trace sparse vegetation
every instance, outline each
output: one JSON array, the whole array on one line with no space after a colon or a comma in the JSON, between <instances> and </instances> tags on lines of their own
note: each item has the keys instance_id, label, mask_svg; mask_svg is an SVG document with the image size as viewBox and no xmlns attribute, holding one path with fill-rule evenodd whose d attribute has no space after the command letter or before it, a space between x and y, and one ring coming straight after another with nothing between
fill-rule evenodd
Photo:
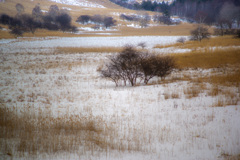
<instances>
[{"instance_id":1,"label":"sparse vegetation","mask_svg":"<svg viewBox=\"0 0 240 160\"><path fill-rule=\"evenodd\" d=\"M77 22L85 25L86 24L94 24L95 26L98 25L100 26L101 25L105 27L106 28L108 28L116 25L116 19L115 21L112 17L106 16L96 15L92 16L86 15L82 15L78 17L76 21ZM99 26L98 28L100 28Z\"/></svg>"},{"instance_id":2,"label":"sparse vegetation","mask_svg":"<svg viewBox=\"0 0 240 160\"><path fill-rule=\"evenodd\" d=\"M124 9L112 3L108 0L100 0L77 1L81 6L60 4L50 1L41 1L41 6L34 1L22 0L21 5L17 7L15 1L0 1L1 17L0 38L11 38L15 35L24 36L17 39L1 39L0 60L0 159L112 159L137 159L142 160L175 159L183 157L187 159L198 159L200 154L202 159L239 159L240 129L238 123L240 115L240 54L239 50L240 42L237 36L238 29L234 29L239 23L236 16L239 1L230 1L236 5L221 6L227 1L221 1L216 7L218 0L201 0L197 2L190 0L177 0L173 2L171 7L165 2L160 5L156 2L143 1L141 5L136 7L162 12L153 17L156 12L136 11ZM208 28L210 33L217 28L218 35L232 34L228 36L221 36L192 41L187 41L185 37L189 36L191 30L196 29L196 21L202 25L206 24L218 26ZM168 24L172 14L169 9L178 14L184 14L193 24L184 22L178 25L160 25L153 22L151 18L158 18L164 23ZM221 31L221 26L216 23L220 12L222 19L227 16L232 25L225 21ZM71 22L76 20L80 14L79 22L72 22L80 28L79 34L72 34L76 29ZM133 20L135 18L145 19L147 23ZM108 26L116 19L119 23ZM122 48L125 43L133 45ZM203 154L210 151L215 154ZM89 4L93 4L96 8L92 8ZM215 10L211 15L209 10ZM115 29L104 29L112 27ZM10 35L11 31L16 33ZM158 35L169 35L162 37ZM101 4L99 9L97 4ZM165 4L166 8L161 8Z\"/></svg>"},{"instance_id":3,"label":"sparse vegetation","mask_svg":"<svg viewBox=\"0 0 240 160\"><path fill-rule=\"evenodd\" d=\"M143 53L138 51L131 46L128 46L124 48L122 52L109 58L109 63L105 65L105 67L101 70L100 71L102 77L110 79L118 86L120 80L124 81L124 85L126 85L127 81L133 86L137 85L137 80L141 81L142 79L146 85L149 81L149 80L156 76L162 78L160 79L164 79L167 75L169 75L175 66L175 64L173 58L168 56L157 56L151 55L147 53Z\"/></svg>"},{"instance_id":4,"label":"sparse vegetation","mask_svg":"<svg viewBox=\"0 0 240 160\"><path fill-rule=\"evenodd\" d=\"M42 14L41 9L39 5L35 6L32 11L32 15L28 14L23 14L24 10L24 6L18 3L16 6L17 14L14 18L5 14L2 14L0 18L0 24L8 25L11 30L10 33L16 36L16 37L21 36L26 32L30 32L33 34L35 33L36 29L42 28L50 30L58 30L75 32L77 31L76 27L71 25L71 16L67 13L59 9L57 5L51 5L48 12L44 15Z\"/></svg>"},{"instance_id":5,"label":"sparse vegetation","mask_svg":"<svg viewBox=\"0 0 240 160\"><path fill-rule=\"evenodd\" d=\"M209 33L207 28L200 25L196 28L197 29L191 31L191 36L190 38L191 40L200 41L200 42L204 39L209 39L210 37L210 33Z\"/></svg>"}]
</instances>

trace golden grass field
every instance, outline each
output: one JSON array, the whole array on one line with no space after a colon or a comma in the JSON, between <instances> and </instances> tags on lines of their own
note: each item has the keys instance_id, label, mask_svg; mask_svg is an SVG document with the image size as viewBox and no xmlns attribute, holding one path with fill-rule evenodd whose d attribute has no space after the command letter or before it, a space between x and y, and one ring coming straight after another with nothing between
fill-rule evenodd
<instances>
[{"instance_id":1,"label":"golden grass field","mask_svg":"<svg viewBox=\"0 0 240 160\"><path fill-rule=\"evenodd\" d=\"M143 14L148 13L149 15L153 15L157 13L146 11L136 11L123 8L107 0L96 2L105 6L105 8L94 8L86 9L82 7L65 5L61 4L57 4L60 10L63 7L72 8L68 11L72 18L72 24L78 27L82 27L84 26L75 22L77 18L81 15L93 15L98 14L102 15L111 16L117 20L118 30L114 31L105 31L108 33L113 33L112 36L131 36L135 35L142 36L148 36L146 35L152 36L157 35L155 36L176 35L189 35L190 30L194 29L195 25L184 23L179 25L173 26L163 26L161 25L157 26L153 26L145 28L133 28L125 26L130 23L126 22L119 19L119 15L123 13L126 14ZM88 33L80 34L64 33L60 31L47 31L43 29L38 29L34 34L30 33L24 33L23 37L36 37L57 36L61 37L94 36L105 36L103 35L98 35L94 33L99 33L98 31ZM24 13L30 14L35 5L39 3L42 10L48 11L50 5L56 4L50 1L43 1L39 0L33 1L24 0L20 2L25 7ZM0 10L0 14L7 14L14 17L17 13L15 6L18 2L15 0L10 0L3 3L1 3ZM10 34L6 31L0 30L0 39L15 38L14 36ZM0 25L3 27L7 29L7 26ZM101 34L105 32L100 32ZM91 1L94 2L94 0Z\"/></svg>"},{"instance_id":2,"label":"golden grass field","mask_svg":"<svg viewBox=\"0 0 240 160\"><path fill-rule=\"evenodd\" d=\"M232 36L224 36L222 37L217 37L208 39L201 42L195 41L189 41L183 44L177 43L172 45L164 46L160 47L173 47L191 49L192 51L188 53L179 54L175 54L171 55L175 58L177 65L179 69L195 68L196 69L216 69L216 73L220 70L221 74L214 74L200 79L206 81L204 82L209 82L220 85L232 85L238 87L240 83L240 50L239 45L240 47L240 41Z\"/></svg>"},{"instance_id":3,"label":"golden grass field","mask_svg":"<svg viewBox=\"0 0 240 160\"><path fill-rule=\"evenodd\" d=\"M154 47L156 48L160 48L175 47L185 49L189 49L197 51L198 49L202 49L205 50L210 49L212 47L217 47L215 48L222 47L230 47L239 46L240 44L240 43L239 39L235 38L232 36L219 36L217 37L213 37L209 39L204 39L200 42L196 41L188 41L185 43L178 43L167 45L158 45Z\"/></svg>"},{"instance_id":4,"label":"golden grass field","mask_svg":"<svg viewBox=\"0 0 240 160\"><path fill-rule=\"evenodd\" d=\"M45 154L75 153L80 160L83 155L92 155L87 158L92 159L102 152L108 156L110 150L117 151L123 154L127 152L134 153L134 152L153 153L157 151L146 145L155 144L156 138L164 145L166 141L176 141L182 138L179 133L173 134L175 130L166 125L161 128L153 128L158 131L157 138L152 136L153 130L145 130L149 126L148 121L142 128L130 122L144 112L128 114L128 110L119 111L122 115L115 112L108 120L104 119L106 115L96 116L92 114L94 108L105 112L105 103L117 111L122 105L115 104L115 98L121 101L121 95L115 97L109 93L104 94L105 90L113 90L114 93L129 90L129 96L126 100L130 107L144 102L137 89L142 87L147 94L151 88L137 86L132 88L114 89L106 86L99 85L100 80L96 72L103 65L105 60L103 56L99 59L93 59L102 53L113 53L120 52L123 48L115 47L59 47L50 53L14 53L0 59L7 66L1 66L1 72L10 77L0 84L0 89L3 94L9 87L12 92L17 92L12 100L6 93L6 97L0 97L0 141L1 153L5 153L7 158L21 157L19 158L39 159L39 155L46 159ZM154 80L147 85L151 87L164 89L163 99L159 95L158 101L177 100L184 97L185 101L196 100L204 93L217 99L210 104L209 108L218 107L222 108L229 105L236 105L235 111L239 113L240 73L240 40L229 36L220 36L200 41L190 41L168 45L158 45L154 48L167 48L172 47L192 50L186 53L169 53L175 60L177 69L165 79ZM125 26L125 22L118 21L122 24L117 31L108 31L108 33L114 33L113 36L186 36L190 35L190 31L196 27L194 24L182 24L174 26L156 26L138 29ZM92 15L96 14L109 15L114 12L132 14L137 12L122 8L106 0L88 0L92 2L96 1L106 7L88 10L74 6L69 6L58 4L59 7L71 7L70 13L75 21L78 16L84 14ZM107 36L94 34L99 32L81 34L65 33L58 31L50 31L39 29L34 34L26 33L22 37L41 37L54 36L58 37L97 36ZM52 2L40 0L22 0L26 13L30 13L36 3L40 3L42 9L47 11ZM6 3L0 4L0 13L6 13L12 16L16 14L15 8L16 0L6 0ZM67 108L64 116L55 117L51 107L56 103L59 110ZM79 115L72 115L71 108L75 101L81 99L77 105L83 108ZM223 160L240 160L240 154L234 155L227 153L222 153ZM190 115L189 117L205 116L206 122L211 124L218 115ZM196 141L202 138L207 141L209 137L200 137L206 133L197 132L189 138ZM188 84L178 90L169 86L176 82L185 82ZM16 38L5 31L0 30L0 39ZM183 102L181 113L196 109L197 107L188 108L188 104ZM173 114L167 111L169 106L160 110L169 118ZM150 97L143 108L147 110L147 103L157 103L155 99ZM195 124L182 121L186 123L186 130L194 128ZM91 84L96 90L88 90L80 87ZM48 92L51 87L58 90L54 92ZM119 135L119 130L124 130L124 136ZM84 55L93 54L88 60ZM65 76L68 72L73 72L72 76ZM121 123L129 121L126 127ZM220 123L225 124L225 119L221 119ZM154 95L161 93L154 90ZM198 124L204 129L206 125ZM41 103L36 109L36 103ZM82 26L74 22L73 25ZM49 85L45 78L49 78ZM94 81L93 85L87 81ZM44 86L46 90L40 91ZM128 138L130 132L133 136ZM143 124L142 121L135 124ZM97 100L96 104L91 102ZM154 118L160 116L156 114ZM211 146L216 148L221 146ZM152 15L155 13L147 12Z\"/></svg>"}]
</instances>

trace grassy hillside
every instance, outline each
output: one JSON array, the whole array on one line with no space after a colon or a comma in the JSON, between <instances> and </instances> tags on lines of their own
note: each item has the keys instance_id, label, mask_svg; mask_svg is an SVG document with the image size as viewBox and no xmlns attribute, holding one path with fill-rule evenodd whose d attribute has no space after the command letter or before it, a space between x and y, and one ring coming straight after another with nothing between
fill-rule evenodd
<instances>
[{"instance_id":1,"label":"grassy hillside","mask_svg":"<svg viewBox=\"0 0 240 160\"><path fill-rule=\"evenodd\" d=\"M194 29L194 25L185 23L180 25L174 26L159 25L156 23L150 22L150 26L146 28L131 27L131 25L139 26L138 22L130 22L121 20L119 17L121 14L132 15L148 14L152 16L156 14L155 12L138 11L126 9L119 6L113 3L108 0L96 1L98 0L88 0L88 2L99 5L103 6L105 8L94 8L90 7L69 5L52 2L48 0L37 0L31 1L27 0L23 0L20 2L24 7L24 13L31 14L33 8L39 3L43 12L48 12L50 5L57 5L61 9L67 9L72 18L72 22L74 26L81 27L91 27L91 25L85 26L75 22L77 18L81 15L93 15L98 14L106 16L110 16L117 20L117 26L112 29L114 30L106 31L96 31L86 32L83 34L76 34L64 33L57 31L48 31L40 29L37 30L34 35L30 33L26 33L22 36L27 37L31 37L60 36L65 37L80 36L100 36L106 32L110 35L118 36L141 35L188 35L190 30ZM14 17L17 13L15 6L20 1L14 0L9 0L0 4L0 14L7 14ZM8 31L0 30L1 35L0 38L14 38L14 36L9 34ZM7 28L7 26L0 25L4 28Z\"/></svg>"}]
</instances>

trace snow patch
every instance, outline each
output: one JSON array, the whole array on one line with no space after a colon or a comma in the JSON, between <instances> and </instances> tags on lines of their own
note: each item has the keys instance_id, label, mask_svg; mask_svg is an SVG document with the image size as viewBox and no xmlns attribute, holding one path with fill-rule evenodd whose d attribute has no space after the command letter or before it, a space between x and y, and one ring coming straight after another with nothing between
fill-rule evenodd
<instances>
[{"instance_id":1,"label":"snow patch","mask_svg":"<svg viewBox=\"0 0 240 160\"><path fill-rule=\"evenodd\" d=\"M96 8L105 8L105 7L96 3L89 2L86 0L49 0L57 3L59 3L69 5L79 6L83 7Z\"/></svg>"},{"instance_id":2,"label":"snow patch","mask_svg":"<svg viewBox=\"0 0 240 160\"><path fill-rule=\"evenodd\" d=\"M2 52L5 53L10 53L23 52L36 49L37 52L39 49L46 49L60 47L122 47L128 44L129 45L137 46L138 44L142 42L146 42L146 49L148 49L152 50L155 46L159 44L166 45L175 43L176 41L180 36L129 36L127 37L71 37L57 38L59 37L53 38L41 39L39 40L37 39L33 41L15 41L15 39L11 40L4 40L0 40L0 44L3 43L7 43L3 46L0 45L0 47ZM12 41L12 43L10 44L6 44L9 42L7 41ZM86 30L90 30L90 28L86 28Z\"/></svg>"},{"instance_id":3,"label":"snow patch","mask_svg":"<svg viewBox=\"0 0 240 160\"><path fill-rule=\"evenodd\" d=\"M67 10L73 10L70 8L66 7L62 7L62 9Z\"/></svg>"}]
</instances>

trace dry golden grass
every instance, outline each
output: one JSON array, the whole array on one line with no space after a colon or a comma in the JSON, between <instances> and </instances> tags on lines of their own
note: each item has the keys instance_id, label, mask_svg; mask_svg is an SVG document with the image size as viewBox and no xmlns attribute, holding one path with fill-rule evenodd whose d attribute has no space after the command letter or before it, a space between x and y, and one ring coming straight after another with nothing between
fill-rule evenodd
<instances>
[{"instance_id":1,"label":"dry golden grass","mask_svg":"<svg viewBox=\"0 0 240 160\"><path fill-rule=\"evenodd\" d=\"M240 65L240 49L234 48L230 48L228 49L224 49L220 50L216 49L211 51L204 52L206 51L199 51L188 53L181 54L177 54L173 55L176 60L177 67L182 69L185 68L201 68L205 69L223 67L223 66L232 65L237 66L235 65Z\"/></svg>"},{"instance_id":2,"label":"dry golden grass","mask_svg":"<svg viewBox=\"0 0 240 160\"><path fill-rule=\"evenodd\" d=\"M31 109L26 109L19 115L17 111L11 110L5 107L1 106L0 111L1 118L0 125L1 131L0 135L1 139L1 144L9 147L1 148L4 155L8 153L14 156L19 155L24 155L24 153L32 154L47 153L55 153L61 151L74 152L78 150L79 145L83 145L83 141L88 141L84 144L87 145L91 148L92 143L96 143L96 135L100 134L101 130L95 128L96 119L75 116L59 118L55 119L48 115L51 113L45 113L41 110L38 111L38 114L34 112L31 112ZM12 144L9 142L17 138L16 144ZM13 150L17 149L17 151Z\"/></svg>"},{"instance_id":3,"label":"dry golden grass","mask_svg":"<svg viewBox=\"0 0 240 160\"><path fill-rule=\"evenodd\" d=\"M211 38L209 39L205 39L200 42L196 41L189 41L187 42L183 45L180 47L187 48L200 48L198 47L202 48L215 47L222 47L231 46L229 47L236 46L240 46L240 42L239 39L235 38L232 37L234 36L220 36L218 37Z\"/></svg>"},{"instance_id":4,"label":"dry golden grass","mask_svg":"<svg viewBox=\"0 0 240 160\"><path fill-rule=\"evenodd\" d=\"M180 24L182 25L172 26L159 26L144 28L138 28L124 27L120 27L118 31L105 31L97 32L99 31L91 32L87 32L83 34L76 34L67 32L55 31L51 31L43 29L38 29L34 34L30 33L25 33L24 32L23 37L45 37L49 36L64 37L93 37L99 36L97 37L107 36L103 34L106 33L112 33L112 35L106 35L109 36L165 36L184 35L188 35L189 33L189 28L193 28L193 25L189 24ZM3 38L14 38L14 36L9 33L5 31L0 31L0 39ZM102 34L97 34L100 33Z\"/></svg>"},{"instance_id":5,"label":"dry golden grass","mask_svg":"<svg viewBox=\"0 0 240 160\"><path fill-rule=\"evenodd\" d=\"M216 71L211 73L210 72L208 76L201 77L200 74L197 78L191 77L190 76L189 81L194 81L200 83L207 82L212 84L228 86L238 86L240 83L240 50L232 48L232 49L221 50L217 50L205 53L199 52L195 52L182 54L174 55L174 56L176 60L177 67L181 69L192 68L213 69L213 67Z\"/></svg>"},{"instance_id":6,"label":"dry golden grass","mask_svg":"<svg viewBox=\"0 0 240 160\"><path fill-rule=\"evenodd\" d=\"M194 51L199 50L203 50L203 51L207 50L211 50L210 47L217 47L215 48L227 47L240 46L240 42L239 39L235 38L232 36L222 36L218 37L214 37L209 39L205 39L200 42L198 41L188 41L185 43L184 44L180 43L171 44L167 45L158 45L154 47L157 48L162 48L175 47L185 49L190 49Z\"/></svg>"},{"instance_id":7,"label":"dry golden grass","mask_svg":"<svg viewBox=\"0 0 240 160\"><path fill-rule=\"evenodd\" d=\"M112 31L107 33L115 33L111 36L127 36L140 35L138 36L149 35L155 36L164 35L189 35L189 30L193 30L194 26L193 24L182 24L175 26L157 26L145 28L135 29L137 28L126 27L126 22L120 21L118 15L122 13L127 14L143 14L147 13L150 15L154 15L154 12L144 11L136 11L123 8L111 2L106 0L102 1L98 1L95 3L101 4L105 6L105 8L94 8L86 9L80 6L71 6L62 4L58 4L50 1L44 1L38 0L32 1L24 0L20 2L25 8L25 13L31 14L32 10L36 4L40 4L41 9L46 11L49 9L50 5L57 4L59 8L66 7L71 8L68 12L72 17L72 23L78 27L82 26L74 21L81 15L93 15L97 14L109 16L113 16L118 22L117 23L122 25L122 27L119 27L119 31ZM40 29L41 30L37 30L35 34L26 33L22 36L27 37L40 37L53 36L68 37L97 36L106 36L104 35L93 34L98 32L79 34L63 33L60 31L48 31ZM15 0L10 0L3 3L1 3L0 10L0 14L4 13L14 17L17 13L15 6L19 2ZM0 38L14 38L14 36L4 32L0 30ZM91 0L94 2L96 0ZM103 33L105 32L100 32Z\"/></svg>"},{"instance_id":8,"label":"dry golden grass","mask_svg":"<svg viewBox=\"0 0 240 160\"><path fill-rule=\"evenodd\" d=\"M113 128L114 126L108 124L100 117L95 117L90 113L87 115L71 115L67 113L63 116L56 118L53 117L50 109L43 109L39 108L37 111L30 106L26 106L24 109L14 108L8 109L2 102L0 105L0 146L2 156L9 156L13 158L18 157L29 157L41 154L53 154L61 152L65 152L78 154L79 156L91 154L95 152L109 152L110 149L121 151L142 151L142 141L139 137L129 140L128 137L118 138L117 132ZM139 134L135 129L133 135Z\"/></svg>"},{"instance_id":9,"label":"dry golden grass","mask_svg":"<svg viewBox=\"0 0 240 160\"><path fill-rule=\"evenodd\" d=\"M240 158L240 154L236 155L230 155L226 153L222 153L221 156L222 158L223 156L224 160L239 160Z\"/></svg>"},{"instance_id":10,"label":"dry golden grass","mask_svg":"<svg viewBox=\"0 0 240 160\"><path fill-rule=\"evenodd\" d=\"M232 105L237 106L239 101L240 101L240 98L235 96L235 97L232 98L231 96L224 94L225 95L220 95L217 99L212 105L212 107L224 107Z\"/></svg>"},{"instance_id":11,"label":"dry golden grass","mask_svg":"<svg viewBox=\"0 0 240 160\"><path fill-rule=\"evenodd\" d=\"M210 73L210 75L206 77L189 77L189 81L199 81L199 83L208 82L217 85L234 86L238 86L240 82L240 48L239 50L240 43L239 39L236 39L231 36L220 37L212 38L208 40L203 40L202 42L190 41L183 44L177 43L172 45L164 46L157 46L160 47L174 47L192 49L191 53L176 54L172 54L176 62L176 66L180 69L187 69L191 68L194 69L198 68L205 69L213 69L218 70L214 73ZM216 47L213 50L212 47ZM219 93L212 94L215 95Z\"/></svg>"},{"instance_id":12,"label":"dry golden grass","mask_svg":"<svg viewBox=\"0 0 240 160\"><path fill-rule=\"evenodd\" d=\"M189 85L184 89L184 93L186 97L186 98L190 99L196 97L198 97L200 93L201 93L206 89L204 85L204 84L201 83L201 85L196 83Z\"/></svg>"},{"instance_id":13,"label":"dry golden grass","mask_svg":"<svg viewBox=\"0 0 240 160\"><path fill-rule=\"evenodd\" d=\"M179 24L181 25L171 26L157 26L145 28L137 28L125 27L121 27L120 30L121 35L126 36L131 36L136 35L141 36L145 35L154 36L174 36L189 35L189 30L191 30L195 27L194 26L193 24Z\"/></svg>"},{"instance_id":14,"label":"dry golden grass","mask_svg":"<svg viewBox=\"0 0 240 160\"><path fill-rule=\"evenodd\" d=\"M11 34L7 31L4 31L0 30L0 39L8 39L12 38L10 39L15 38L15 36Z\"/></svg>"},{"instance_id":15,"label":"dry golden grass","mask_svg":"<svg viewBox=\"0 0 240 160\"><path fill-rule=\"evenodd\" d=\"M230 73L231 74L219 75L214 75L209 77L209 82L215 84L229 86L235 85L233 86L239 86L240 84L240 70L236 71L236 72L232 74Z\"/></svg>"},{"instance_id":16,"label":"dry golden grass","mask_svg":"<svg viewBox=\"0 0 240 160\"><path fill-rule=\"evenodd\" d=\"M76 6L61 4L53 2L46 0L33 0L35 1L23 0L19 1L15 0L6 0L5 3L1 3L0 10L0 14L4 13L8 14L12 16L15 16L17 12L16 11L15 7L17 3L21 3L24 7L24 8L25 13L31 13L36 4L40 4L41 9L46 10L48 10L50 6L51 5L55 5L56 3L61 10L63 6L64 7L67 7L73 9L69 12L74 16L74 15L79 13L82 14L94 12L93 13L98 13L98 14L102 12L104 13L104 11L109 9L112 10L119 10L119 9L123 10L123 8L107 0L95 1L97 0L88 0L94 2L95 2L98 4L105 6L107 8L103 8L85 9L87 7Z\"/></svg>"}]
</instances>

